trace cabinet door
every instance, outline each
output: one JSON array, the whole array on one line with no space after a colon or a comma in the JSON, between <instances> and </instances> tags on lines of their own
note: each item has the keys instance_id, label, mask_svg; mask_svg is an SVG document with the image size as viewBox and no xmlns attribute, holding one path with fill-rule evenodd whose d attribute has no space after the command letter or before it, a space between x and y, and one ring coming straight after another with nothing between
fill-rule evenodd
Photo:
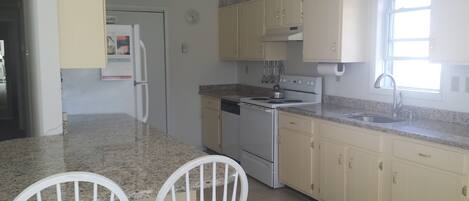
<instances>
[{"instance_id":1,"label":"cabinet door","mask_svg":"<svg viewBox=\"0 0 469 201\"><path fill-rule=\"evenodd\" d=\"M381 195L381 184L382 166L380 158L378 154L369 152L354 148L349 148L347 166L347 182L346 186L347 192L347 201L377 201L381 200L380 193Z\"/></svg>"},{"instance_id":2,"label":"cabinet door","mask_svg":"<svg viewBox=\"0 0 469 201\"><path fill-rule=\"evenodd\" d=\"M221 153L221 137L220 132L221 134L220 125L220 114L219 110L211 109L213 108L202 108L202 135L203 145L210 149L219 153Z\"/></svg>"},{"instance_id":3,"label":"cabinet door","mask_svg":"<svg viewBox=\"0 0 469 201\"><path fill-rule=\"evenodd\" d=\"M238 7L239 6L235 5L219 8L219 50L220 58L225 59L238 59Z\"/></svg>"},{"instance_id":4,"label":"cabinet door","mask_svg":"<svg viewBox=\"0 0 469 201\"><path fill-rule=\"evenodd\" d=\"M280 181L296 189L311 195L313 191L313 165L312 167L313 159L313 139L311 134L294 131L287 129L280 129L279 134L280 138L279 143L279 171Z\"/></svg>"},{"instance_id":5,"label":"cabinet door","mask_svg":"<svg viewBox=\"0 0 469 201\"><path fill-rule=\"evenodd\" d=\"M459 64L469 64L469 25L466 20L469 19L469 14L467 10L469 7L469 1L465 0L454 0L450 1L444 0L432 0L431 25L431 42L430 59L435 62Z\"/></svg>"},{"instance_id":6,"label":"cabinet door","mask_svg":"<svg viewBox=\"0 0 469 201\"><path fill-rule=\"evenodd\" d=\"M283 7L282 11L283 19L283 26L291 27L295 26L299 26L302 25L303 21L303 7L302 9L303 0L283 0Z\"/></svg>"},{"instance_id":7,"label":"cabinet door","mask_svg":"<svg viewBox=\"0 0 469 201\"><path fill-rule=\"evenodd\" d=\"M239 4L239 19L240 49L240 58L248 60L262 60L264 57L264 46L260 38L264 35L265 29L265 18L264 14L265 9L264 0L253 0Z\"/></svg>"},{"instance_id":8,"label":"cabinet door","mask_svg":"<svg viewBox=\"0 0 469 201\"><path fill-rule=\"evenodd\" d=\"M265 1L266 27L267 29L274 28L281 26L282 22L282 0L267 0Z\"/></svg>"},{"instance_id":9,"label":"cabinet door","mask_svg":"<svg viewBox=\"0 0 469 201\"><path fill-rule=\"evenodd\" d=\"M443 201L441 200L450 201L462 201L466 199L464 195L467 178L463 176L419 165L398 160L393 160L392 168L393 174L392 197L392 201Z\"/></svg>"},{"instance_id":10,"label":"cabinet door","mask_svg":"<svg viewBox=\"0 0 469 201\"><path fill-rule=\"evenodd\" d=\"M340 60L339 41L341 30L340 31L341 17L341 0L308 0L303 3L304 21L304 43L303 56L305 61L320 62L335 62Z\"/></svg>"},{"instance_id":11,"label":"cabinet door","mask_svg":"<svg viewBox=\"0 0 469 201\"><path fill-rule=\"evenodd\" d=\"M60 43L60 60L61 68L104 68L106 65L106 58L107 54L106 49L105 16L105 0L59 0L58 4Z\"/></svg>"},{"instance_id":12,"label":"cabinet door","mask_svg":"<svg viewBox=\"0 0 469 201\"><path fill-rule=\"evenodd\" d=\"M322 140L320 144L321 159L320 163L321 167L320 172L321 176L320 189L320 195L322 200L331 201L345 201L345 166L346 150L343 145L327 141Z\"/></svg>"}]
</instances>

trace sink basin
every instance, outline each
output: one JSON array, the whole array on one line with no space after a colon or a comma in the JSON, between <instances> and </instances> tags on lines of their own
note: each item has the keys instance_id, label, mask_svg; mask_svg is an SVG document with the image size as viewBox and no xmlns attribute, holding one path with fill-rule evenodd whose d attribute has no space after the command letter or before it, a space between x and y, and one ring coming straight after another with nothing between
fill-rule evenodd
<instances>
[{"instance_id":1,"label":"sink basin","mask_svg":"<svg viewBox=\"0 0 469 201\"><path fill-rule=\"evenodd\" d=\"M346 117L357 120L366 122L375 123L393 123L403 121L401 120L389 117L379 115L371 114L354 114L352 115L346 115Z\"/></svg>"}]
</instances>

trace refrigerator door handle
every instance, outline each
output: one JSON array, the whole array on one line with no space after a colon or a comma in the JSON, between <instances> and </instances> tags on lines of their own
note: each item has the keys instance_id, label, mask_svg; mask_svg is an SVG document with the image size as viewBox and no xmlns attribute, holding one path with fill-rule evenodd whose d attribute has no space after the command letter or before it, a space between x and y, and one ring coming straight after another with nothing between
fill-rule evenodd
<instances>
[{"instance_id":1,"label":"refrigerator door handle","mask_svg":"<svg viewBox=\"0 0 469 201\"><path fill-rule=\"evenodd\" d=\"M140 84L143 86L144 90L145 101L144 116L142 117L142 121L146 123L148 121L149 111L149 92L148 81L148 77L147 70L148 72L147 65L147 50L145 44L140 39L139 43L142 50L143 60L142 62L143 66L143 70L142 81L138 82L135 82L135 84Z\"/></svg>"}]
</instances>

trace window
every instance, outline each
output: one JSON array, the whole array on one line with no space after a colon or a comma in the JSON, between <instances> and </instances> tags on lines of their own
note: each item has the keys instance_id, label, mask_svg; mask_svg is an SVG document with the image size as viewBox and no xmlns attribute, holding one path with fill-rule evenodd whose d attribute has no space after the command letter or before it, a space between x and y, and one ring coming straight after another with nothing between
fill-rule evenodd
<instances>
[{"instance_id":1,"label":"window","mask_svg":"<svg viewBox=\"0 0 469 201\"><path fill-rule=\"evenodd\" d=\"M441 70L441 64L429 63L430 37L431 5L431 0L391 0L388 18L388 33L386 43L385 72L393 74L397 81L398 86L402 89L414 91L418 91L439 92L440 88Z\"/></svg>"}]
</instances>

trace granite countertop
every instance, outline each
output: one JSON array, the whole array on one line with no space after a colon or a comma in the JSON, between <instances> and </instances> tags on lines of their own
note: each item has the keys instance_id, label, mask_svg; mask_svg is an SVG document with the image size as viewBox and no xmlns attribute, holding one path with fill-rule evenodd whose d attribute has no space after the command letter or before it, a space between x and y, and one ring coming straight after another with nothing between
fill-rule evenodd
<instances>
[{"instance_id":1,"label":"granite countertop","mask_svg":"<svg viewBox=\"0 0 469 201\"><path fill-rule=\"evenodd\" d=\"M53 174L70 171L86 171L100 174L114 181L123 188L130 200L155 199L159 189L169 176L179 167L190 160L207 154L189 145L182 144L158 131L150 129L148 125L144 124L125 114L109 114L107 115L84 115L70 116L69 134L65 135L18 139L0 142L0 201L10 201L28 186L41 179ZM193 178L190 186L197 189L198 185ZM218 171L219 175L223 175L223 171ZM208 172L206 181L210 181Z\"/></svg>"},{"instance_id":2,"label":"granite countertop","mask_svg":"<svg viewBox=\"0 0 469 201\"><path fill-rule=\"evenodd\" d=\"M469 150L469 126L467 125L446 122L433 120L427 120L423 119L411 121L404 121L393 123L372 123L351 119L344 116L345 114L362 113L371 113L369 111L336 105L328 104L320 104L294 107L280 108L280 110L302 115L308 116L345 124L374 130L397 135L433 142Z\"/></svg>"},{"instance_id":3,"label":"granite countertop","mask_svg":"<svg viewBox=\"0 0 469 201\"><path fill-rule=\"evenodd\" d=\"M268 88L259 87L237 84L227 84L225 85L205 85L199 87L199 94L212 97L221 98L232 101L239 102L241 98L250 97L272 96L272 89Z\"/></svg>"}]
</instances>

